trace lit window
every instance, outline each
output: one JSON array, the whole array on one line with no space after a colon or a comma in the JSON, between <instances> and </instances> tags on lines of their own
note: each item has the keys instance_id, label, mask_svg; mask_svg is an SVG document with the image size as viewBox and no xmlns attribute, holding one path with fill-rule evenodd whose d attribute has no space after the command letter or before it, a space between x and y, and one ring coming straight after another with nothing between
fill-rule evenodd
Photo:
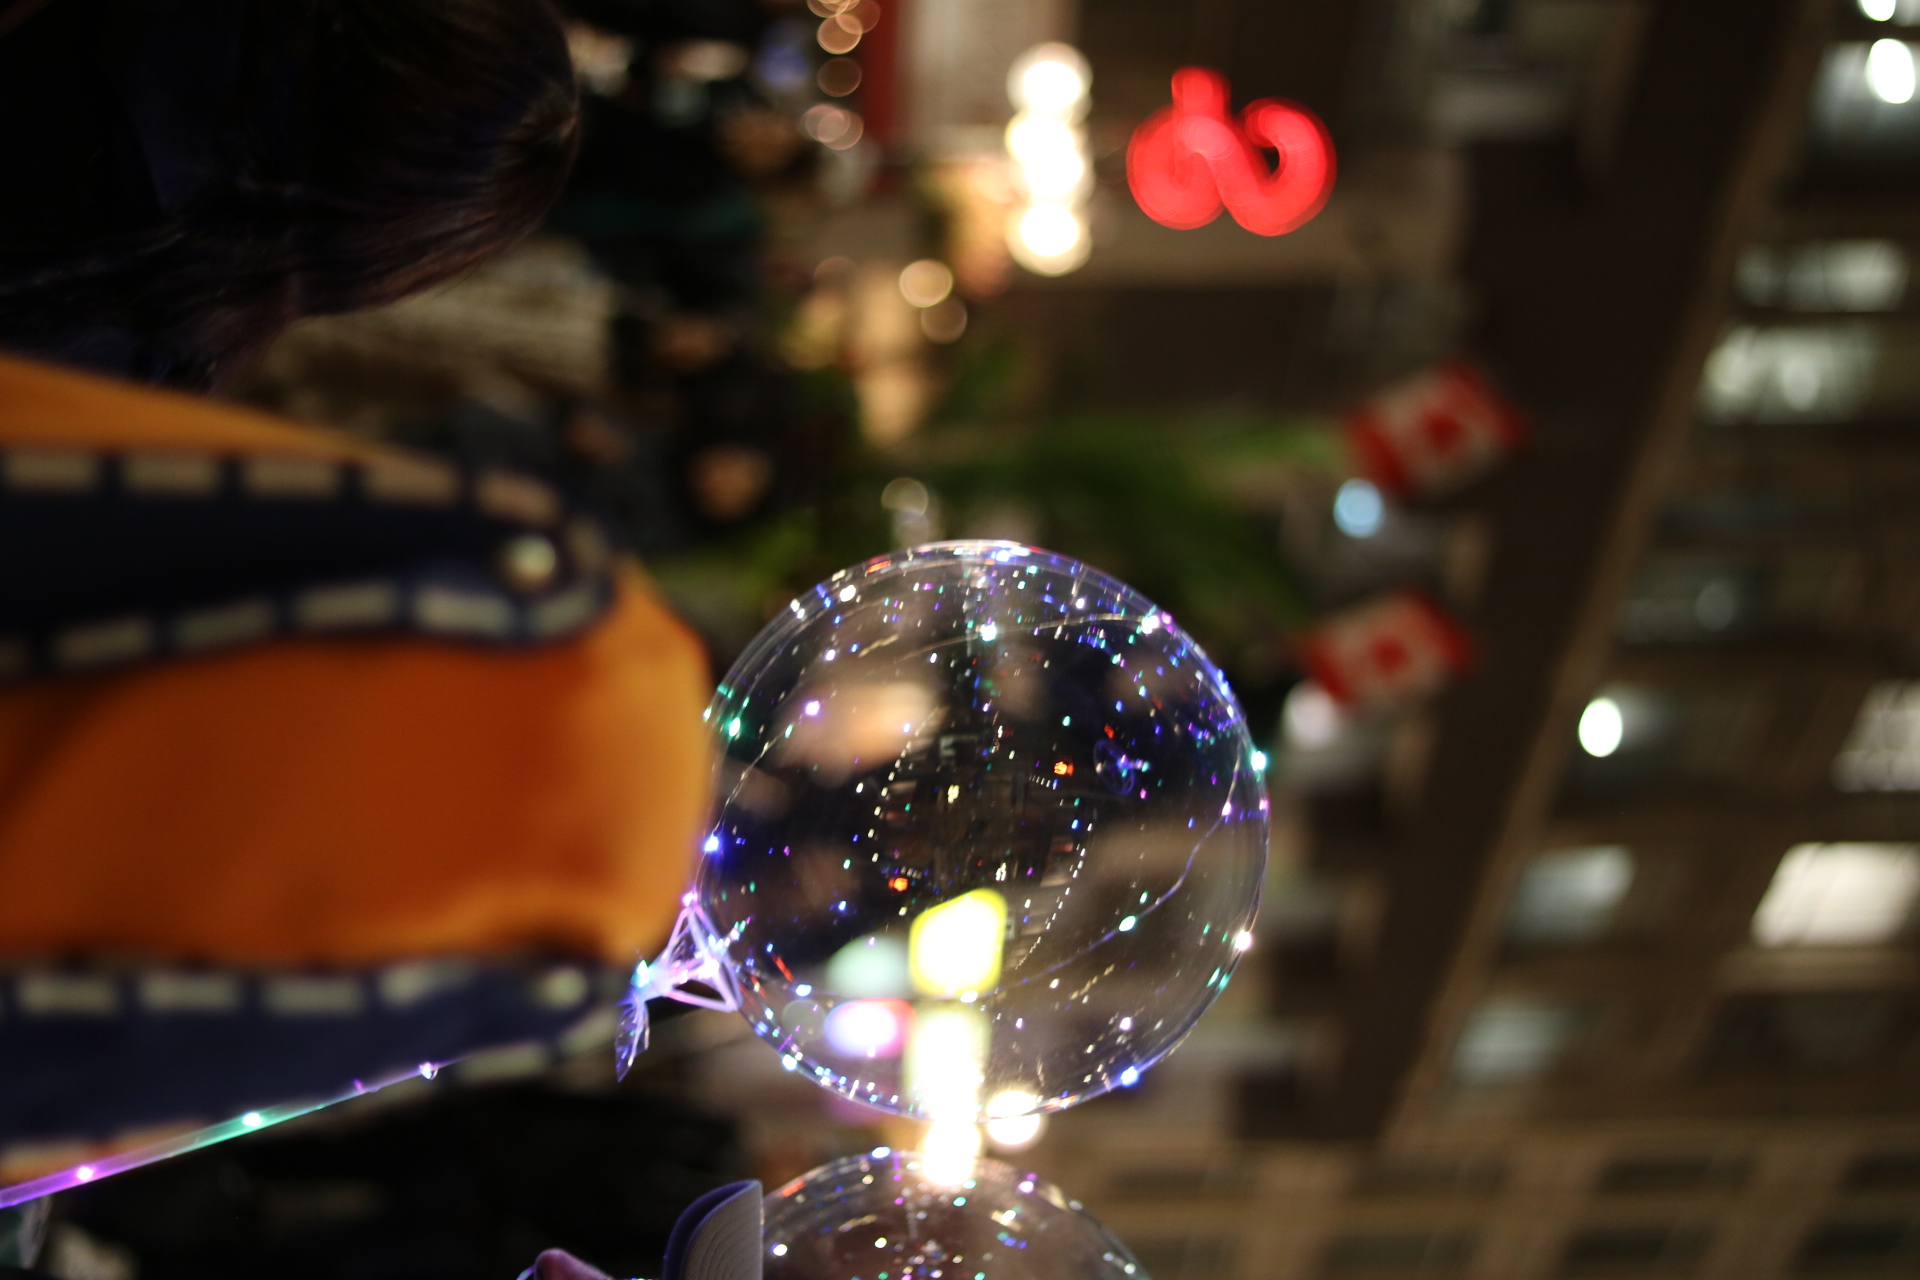
<instances>
[{"instance_id":1,"label":"lit window","mask_svg":"<svg viewBox=\"0 0 1920 1280\"><path fill-rule=\"evenodd\" d=\"M1920 790L1920 682L1882 682L1871 691L1863 703L1848 740L1834 761L1833 776L1835 786L1844 791L1891 791Z\"/></svg>"},{"instance_id":2,"label":"lit window","mask_svg":"<svg viewBox=\"0 0 1920 1280\"><path fill-rule=\"evenodd\" d=\"M1920 891L1920 846L1901 844L1832 843L1795 845L1782 859L1753 920L1753 938L1761 946L1872 945L1891 941L1907 924Z\"/></svg>"},{"instance_id":3,"label":"lit window","mask_svg":"<svg viewBox=\"0 0 1920 1280\"><path fill-rule=\"evenodd\" d=\"M1580 1008L1566 1003L1516 999L1496 999L1483 1004L1469 1019L1457 1045L1453 1063L1454 1077L1463 1083L1477 1085L1514 1084L1542 1076L1556 1064L1583 1020Z\"/></svg>"},{"instance_id":4,"label":"lit window","mask_svg":"<svg viewBox=\"0 0 1920 1280\"><path fill-rule=\"evenodd\" d=\"M1712 420L1771 422L1841 420L1855 413L1868 397L1878 352L1878 337L1871 327L1857 324L1766 328L1742 325L1729 331L1710 356L1703 372L1701 400L1704 413Z\"/></svg>"},{"instance_id":5,"label":"lit window","mask_svg":"<svg viewBox=\"0 0 1920 1280\"><path fill-rule=\"evenodd\" d=\"M1808 127L1815 159L1901 164L1911 153L1916 127L1920 122L1920 98L1916 98L1916 47L1898 39L1841 42L1827 46L1813 89Z\"/></svg>"},{"instance_id":6,"label":"lit window","mask_svg":"<svg viewBox=\"0 0 1920 1280\"><path fill-rule=\"evenodd\" d=\"M1904 295L1908 272L1906 257L1899 244L1885 240L1847 240L1804 244L1785 250L1754 246L1741 257L1738 280L1741 299L1755 306L1782 306L1793 310L1867 312L1896 309Z\"/></svg>"},{"instance_id":7,"label":"lit window","mask_svg":"<svg viewBox=\"0 0 1920 1280\"><path fill-rule=\"evenodd\" d=\"M1631 884L1634 870L1632 856L1624 846L1602 846L1561 850L1538 858L1524 872L1514 896L1507 922L1508 937L1525 943L1564 943L1591 940L1605 933Z\"/></svg>"}]
</instances>

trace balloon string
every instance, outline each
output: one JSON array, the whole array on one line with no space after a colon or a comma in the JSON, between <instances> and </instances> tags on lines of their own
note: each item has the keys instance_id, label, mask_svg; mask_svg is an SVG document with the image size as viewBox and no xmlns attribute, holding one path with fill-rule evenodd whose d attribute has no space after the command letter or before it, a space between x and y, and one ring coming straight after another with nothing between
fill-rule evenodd
<instances>
[{"instance_id":1,"label":"balloon string","mask_svg":"<svg viewBox=\"0 0 1920 1280\"><path fill-rule=\"evenodd\" d=\"M326 1099L289 1103L246 1112L241 1116L90 1161L52 1174L0 1188L0 1210L249 1134L380 1090L403 1081L418 1078L431 1079L456 1059L441 1064L425 1063L416 1068L370 1081L355 1081L351 1089Z\"/></svg>"}]
</instances>

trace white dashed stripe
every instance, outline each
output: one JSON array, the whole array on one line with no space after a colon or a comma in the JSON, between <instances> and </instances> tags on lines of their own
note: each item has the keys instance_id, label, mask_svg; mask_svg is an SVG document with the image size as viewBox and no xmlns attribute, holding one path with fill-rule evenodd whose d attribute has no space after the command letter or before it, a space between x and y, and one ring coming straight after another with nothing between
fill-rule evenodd
<instances>
[{"instance_id":1,"label":"white dashed stripe","mask_svg":"<svg viewBox=\"0 0 1920 1280\"><path fill-rule=\"evenodd\" d=\"M30 973L21 976L16 983L16 996L21 1013L26 1016L112 1016L119 1012L120 1000L117 984L110 976L50 973Z\"/></svg>"},{"instance_id":2,"label":"white dashed stripe","mask_svg":"<svg viewBox=\"0 0 1920 1280\"><path fill-rule=\"evenodd\" d=\"M138 999L144 1010L153 1013L237 1013L243 1007L243 988L239 978L228 974L160 971L141 974L137 985Z\"/></svg>"},{"instance_id":3,"label":"white dashed stripe","mask_svg":"<svg viewBox=\"0 0 1920 1280\"><path fill-rule=\"evenodd\" d=\"M276 623L274 605L269 599L260 598L180 615L173 626L173 641L176 648L184 652L194 652L240 644L264 638L273 633Z\"/></svg>"},{"instance_id":4,"label":"white dashed stripe","mask_svg":"<svg viewBox=\"0 0 1920 1280\"><path fill-rule=\"evenodd\" d=\"M138 616L70 628L56 634L51 647L53 660L56 666L66 669L83 669L132 661L145 656L152 650L155 641L154 628L150 619Z\"/></svg>"},{"instance_id":5,"label":"white dashed stripe","mask_svg":"<svg viewBox=\"0 0 1920 1280\"><path fill-rule=\"evenodd\" d=\"M320 1016L349 1016L361 1013L366 1005L365 990L357 978L345 976L285 976L269 978L261 986L262 1005L267 1012L281 1016L303 1017Z\"/></svg>"},{"instance_id":6,"label":"white dashed stripe","mask_svg":"<svg viewBox=\"0 0 1920 1280\"><path fill-rule=\"evenodd\" d=\"M264 640L283 630L312 633L375 630L412 624L419 631L497 641L553 639L588 627L606 604L601 581L613 555L607 538L594 520L572 516L564 531L572 578L561 590L524 606L508 591L410 580L410 574L307 588L282 605L267 594L168 614L128 616L69 625L51 634L0 636L0 681L27 677L42 669L80 671L139 661L166 652L195 653ZM223 495L230 454L184 450L85 451L57 448L26 447L0 451L0 482L13 491L92 498L111 469L116 492L132 498L217 499ZM436 459L407 457L349 460L277 455L234 458L241 492L256 500L331 501L353 494L370 502L448 507L459 503L468 486L466 472ZM470 502L479 514L521 526L552 527L566 513L557 490L537 479L508 471L487 471L472 480ZM521 545L544 535L508 532L490 569L516 592L529 595L549 586L561 567L548 541L546 562L529 571ZM349 474L361 479L350 491Z\"/></svg>"},{"instance_id":7,"label":"white dashed stripe","mask_svg":"<svg viewBox=\"0 0 1920 1280\"><path fill-rule=\"evenodd\" d=\"M392 623L398 614L399 596L394 586L386 582L368 582L310 589L296 597L293 604L294 624L304 631L322 631L373 627Z\"/></svg>"},{"instance_id":8,"label":"white dashed stripe","mask_svg":"<svg viewBox=\"0 0 1920 1280\"><path fill-rule=\"evenodd\" d=\"M500 637L508 635L513 629L514 611L509 602L497 595L428 585L416 593L414 611L416 620L423 629L448 634Z\"/></svg>"},{"instance_id":9,"label":"white dashed stripe","mask_svg":"<svg viewBox=\"0 0 1920 1280\"><path fill-rule=\"evenodd\" d=\"M366 495L370 500L387 503L444 506L452 505L458 496L460 484L458 473L450 466L427 459L381 459L366 464L363 483Z\"/></svg>"},{"instance_id":10,"label":"white dashed stripe","mask_svg":"<svg viewBox=\"0 0 1920 1280\"><path fill-rule=\"evenodd\" d=\"M336 496L340 487L340 474L337 464L330 460L299 457L268 457L248 458L243 465L243 486L250 495L259 498L288 499L322 499Z\"/></svg>"},{"instance_id":11,"label":"white dashed stripe","mask_svg":"<svg viewBox=\"0 0 1920 1280\"><path fill-rule=\"evenodd\" d=\"M146 496L189 497L211 497L220 488L220 468L218 459L211 455L188 453L135 453L127 456L122 467L122 483L128 491Z\"/></svg>"},{"instance_id":12,"label":"white dashed stripe","mask_svg":"<svg viewBox=\"0 0 1920 1280\"><path fill-rule=\"evenodd\" d=\"M467 985L477 976L474 966L468 962L449 960L427 960L396 964L382 971L377 981L379 995L383 1003L392 1008L404 1009L436 995Z\"/></svg>"},{"instance_id":13,"label":"white dashed stripe","mask_svg":"<svg viewBox=\"0 0 1920 1280\"><path fill-rule=\"evenodd\" d=\"M7 485L12 489L26 491L77 492L91 490L98 483L99 463L94 454L66 450L38 449L15 449L4 456L4 472Z\"/></svg>"}]
</instances>

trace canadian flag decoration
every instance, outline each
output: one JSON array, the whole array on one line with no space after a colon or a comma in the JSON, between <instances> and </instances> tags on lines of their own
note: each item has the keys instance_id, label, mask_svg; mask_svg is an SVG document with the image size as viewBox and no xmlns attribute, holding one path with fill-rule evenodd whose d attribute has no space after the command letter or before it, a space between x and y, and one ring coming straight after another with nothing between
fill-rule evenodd
<instances>
[{"instance_id":1,"label":"canadian flag decoration","mask_svg":"<svg viewBox=\"0 0 1920 1280\"><path fill-rule=\"evenodd\" d=\"M1473 648L1470 637L1424 594L1411 590L1397 591L1333 615L1295 639L1296 649L1310 676L1340 704L1352 707L1375 707L1412 700L1435 691L1472 662Z\"/></svg>"},{"instance_id":2,"label":"canadian flag decoration","mask_svg":"<svg viewBox=\"0 0 1920 1280\"><path fill-rule=\"evenodd\" d=\"M1384 391L1349 413L1344 426L1355 469L1382 489L1396 495L1431 495L1454 489L1483 474L1521 444L1525 427L1519 411L1496 392L1475 367L1451 360Z\"/></svg>"}]
</instances>

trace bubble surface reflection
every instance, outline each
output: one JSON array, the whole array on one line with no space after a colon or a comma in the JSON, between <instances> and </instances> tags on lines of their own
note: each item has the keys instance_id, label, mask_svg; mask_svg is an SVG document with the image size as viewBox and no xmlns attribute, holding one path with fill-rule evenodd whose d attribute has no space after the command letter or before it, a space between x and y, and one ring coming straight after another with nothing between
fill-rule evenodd
<instances>
[{"instance_id":1,"label":"bubble surface reflection","mask_svg":"<svg viewBox=\"0 0 1920 1280\"><path fill-rule=\"evenodd\" d=\"M1058 1109L1131 1080L1178 1044L1226 983L1240 954L1234 940L1252 926L1267 852L1267 798L1241 711L1218 670L1171 618L1122 584L1073 560L1009 543L971 542L918 547L838 574L792 604L728 673L709 713L723 750L720 808L699 876L699 897L726 946L746 1017L788 1065L836 1092L888 1111L950 1121L1007 1118L1007 1099L1024 1099L1026 1111Z\"/></svg>"},{"instance_id":2,"label":"bubble surface reflection","mask_svg":"<svg viewBox=\"0 0 1920 1280\"><path fill-rule=\"evenodd\" d=\"M943 1171L929 1157L880 1149L826 1165L775 1191L765 1199L764 1272L767 1280L914 1280L938 1276L966 1280L1147 1280L1146 1274L1121 1243L1079 1205L1042 1180L991 1160L972 1160Z\"/></svg>"}]
</instances>

